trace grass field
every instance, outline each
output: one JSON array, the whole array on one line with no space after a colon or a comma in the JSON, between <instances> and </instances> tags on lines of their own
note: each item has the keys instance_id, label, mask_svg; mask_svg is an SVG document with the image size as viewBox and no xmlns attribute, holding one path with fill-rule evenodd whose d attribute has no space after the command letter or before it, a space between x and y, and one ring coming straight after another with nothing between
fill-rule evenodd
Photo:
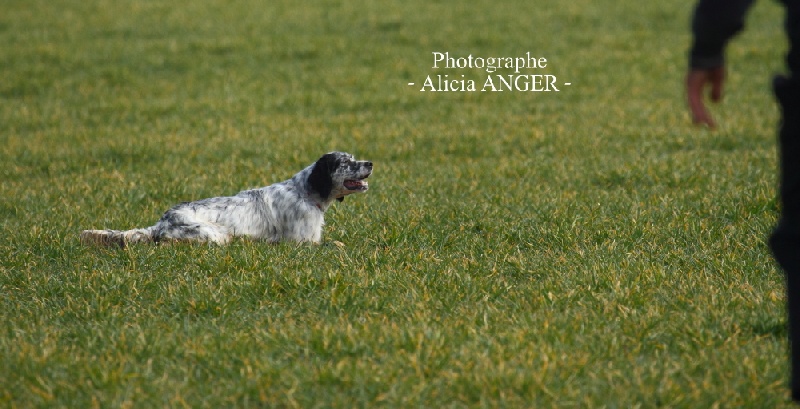
<instances>
[{"instance_id":1,"label":"grass field","mask_svg":"<svg viewBox=\"0 0 800 409\"><path fill-rule=\"evenodd\" d=\"M769 75L782 69L781 9L773 2L759 2L727 55L731 68L725 104L714 109L721 128L713 132L690 127L681 89L688 41L688 2L515 0L504 2L213 0L5 0L0 19L0 407L133 407L654 408L788 408L788 370L782 277L764 242L777 216L775 141L777 109L768 90ZM141 246L112 250L80 247L77 238L83 228L144 228L177 202L227 194L284 180L329 150L345 150L376 163L370 191L332 206L321 246L236 241L226 248L201 245ZM419 92L428 75L484 82L486 70L433 68L433 51L455 56L514 57L527 53L548 59L547 67L522 73L557 75L560 92Z\"/></svg>"}]
</instances>

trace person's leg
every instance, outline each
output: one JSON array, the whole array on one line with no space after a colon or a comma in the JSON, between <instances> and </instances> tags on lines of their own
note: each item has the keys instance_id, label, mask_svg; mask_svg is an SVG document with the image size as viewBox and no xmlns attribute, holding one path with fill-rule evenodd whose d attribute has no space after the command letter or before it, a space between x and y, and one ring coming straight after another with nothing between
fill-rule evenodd
<instances>
[{"instance_id":1,"label":"person's leg","mask_svg":"<svg viewBox=\"0 0 800 409\"><path fill-rule=\"evenodd\" d=\"M780 188L781 216L777 226L770 239L770 245L777 261L783 270L786 276L790 347L792 372L791 381L792 398L800 402L800 83L793 79L780 77L775 80L775 92L782 111L782 121L779 134Z\"/></svg>"},{"instance_id":2,"label":"person's leg","mask_svg":"<svg viewBox=\"0 0 800 409\"><path fill-rule=\"evenodd\" d=\"M789 77L777 77L773 84L776 97L781 108L781 125L778 133L780 173L779 182L779 190L781 206L781 215L777 226L770 238L770 245L777 261L786 275L787 300L791 361L791 384L792 398L800 402L800 0L783 0L786 10L785 28L789 44L789 51L786 59L789 70Z\"/></svg>"}]
</instances>

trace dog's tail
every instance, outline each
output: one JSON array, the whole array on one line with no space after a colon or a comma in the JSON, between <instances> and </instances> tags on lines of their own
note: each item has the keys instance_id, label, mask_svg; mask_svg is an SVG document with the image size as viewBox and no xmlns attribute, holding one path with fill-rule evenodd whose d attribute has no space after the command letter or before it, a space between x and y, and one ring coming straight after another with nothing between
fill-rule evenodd
<instances>
[{"instance_id":1,"label":"dog's tail","mask_svg":"<svg viewBox=\"0 0 800 409\"><path fill-rule=\"evenodd\" d=\"M110 247L116 246L125 248L124 247L131 243L136 243L143 242L147 243L156 241L151 228L135 229L122 231L118 230L84 230L80 235L80 240L83 245L96 245Z\"/></svg>"}]
</instances>

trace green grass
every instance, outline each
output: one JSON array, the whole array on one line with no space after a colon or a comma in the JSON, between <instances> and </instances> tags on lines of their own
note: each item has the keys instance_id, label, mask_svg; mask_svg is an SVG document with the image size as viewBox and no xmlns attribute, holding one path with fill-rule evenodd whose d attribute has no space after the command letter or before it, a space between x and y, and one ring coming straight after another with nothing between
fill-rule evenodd
<instances>
[{"instance_id":1,"label":"green grass","mask_svg":"<svg viewBox=\"0 0 800 409\"><path fill-rule=\"evenodd\" d=\"M680 85L685 67L690 7L686 2L582 1L493 2L361 1L6 0L0 14L0 310L0 403L5 407L444 407L769 408L789 406L783 281L764 242L776 218L775 105L768 90L769 74L781 70L784 48L781 10L772 2L759 2L748 20L749 30L732 44L728 57L731 67L725 104L713 109L721 128L712 133L689 126ZM225 194L284 180L328 150L346 150L376 163L370 191L332 206L321 246L236 241L231 246L179 245L107 250L79 246L80 229L144 227L174 203ZM549 59L545 72L573 84L558 93L417 92L426 75L447 74L483 81L483 70L433 70L432 51L488 57L532 54Z\"/></svg>"}]
</instances>

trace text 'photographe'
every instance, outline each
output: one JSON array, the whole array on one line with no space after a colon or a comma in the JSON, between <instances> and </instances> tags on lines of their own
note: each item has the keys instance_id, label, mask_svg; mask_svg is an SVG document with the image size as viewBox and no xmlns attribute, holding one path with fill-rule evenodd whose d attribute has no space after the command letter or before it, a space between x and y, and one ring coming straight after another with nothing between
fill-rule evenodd
<instances>
[{"instance_id":1,"label":"text 'photographe'","mask_svg":"<svg viewBox=\"0 0 800 409\"><path fill-rule=\"evenodd\" d=\"M552 74L536 73L534 71L546 69L548 63L546 58L533 56L529 51L524 56L510 57L483 57L470 55L466 56L451 56L449 52L432 52L433 58L433 69L456 70L483 70L487 74L485 78L477 80L467 77L467 74L447 73L428 75L419 91L442 92L452 91L511 92L559 92L566 86L571 86L569 82L559 83L556 76ZM417 83L409 82L408 86L415 86Z\"/></svg>"}]
</instances>

